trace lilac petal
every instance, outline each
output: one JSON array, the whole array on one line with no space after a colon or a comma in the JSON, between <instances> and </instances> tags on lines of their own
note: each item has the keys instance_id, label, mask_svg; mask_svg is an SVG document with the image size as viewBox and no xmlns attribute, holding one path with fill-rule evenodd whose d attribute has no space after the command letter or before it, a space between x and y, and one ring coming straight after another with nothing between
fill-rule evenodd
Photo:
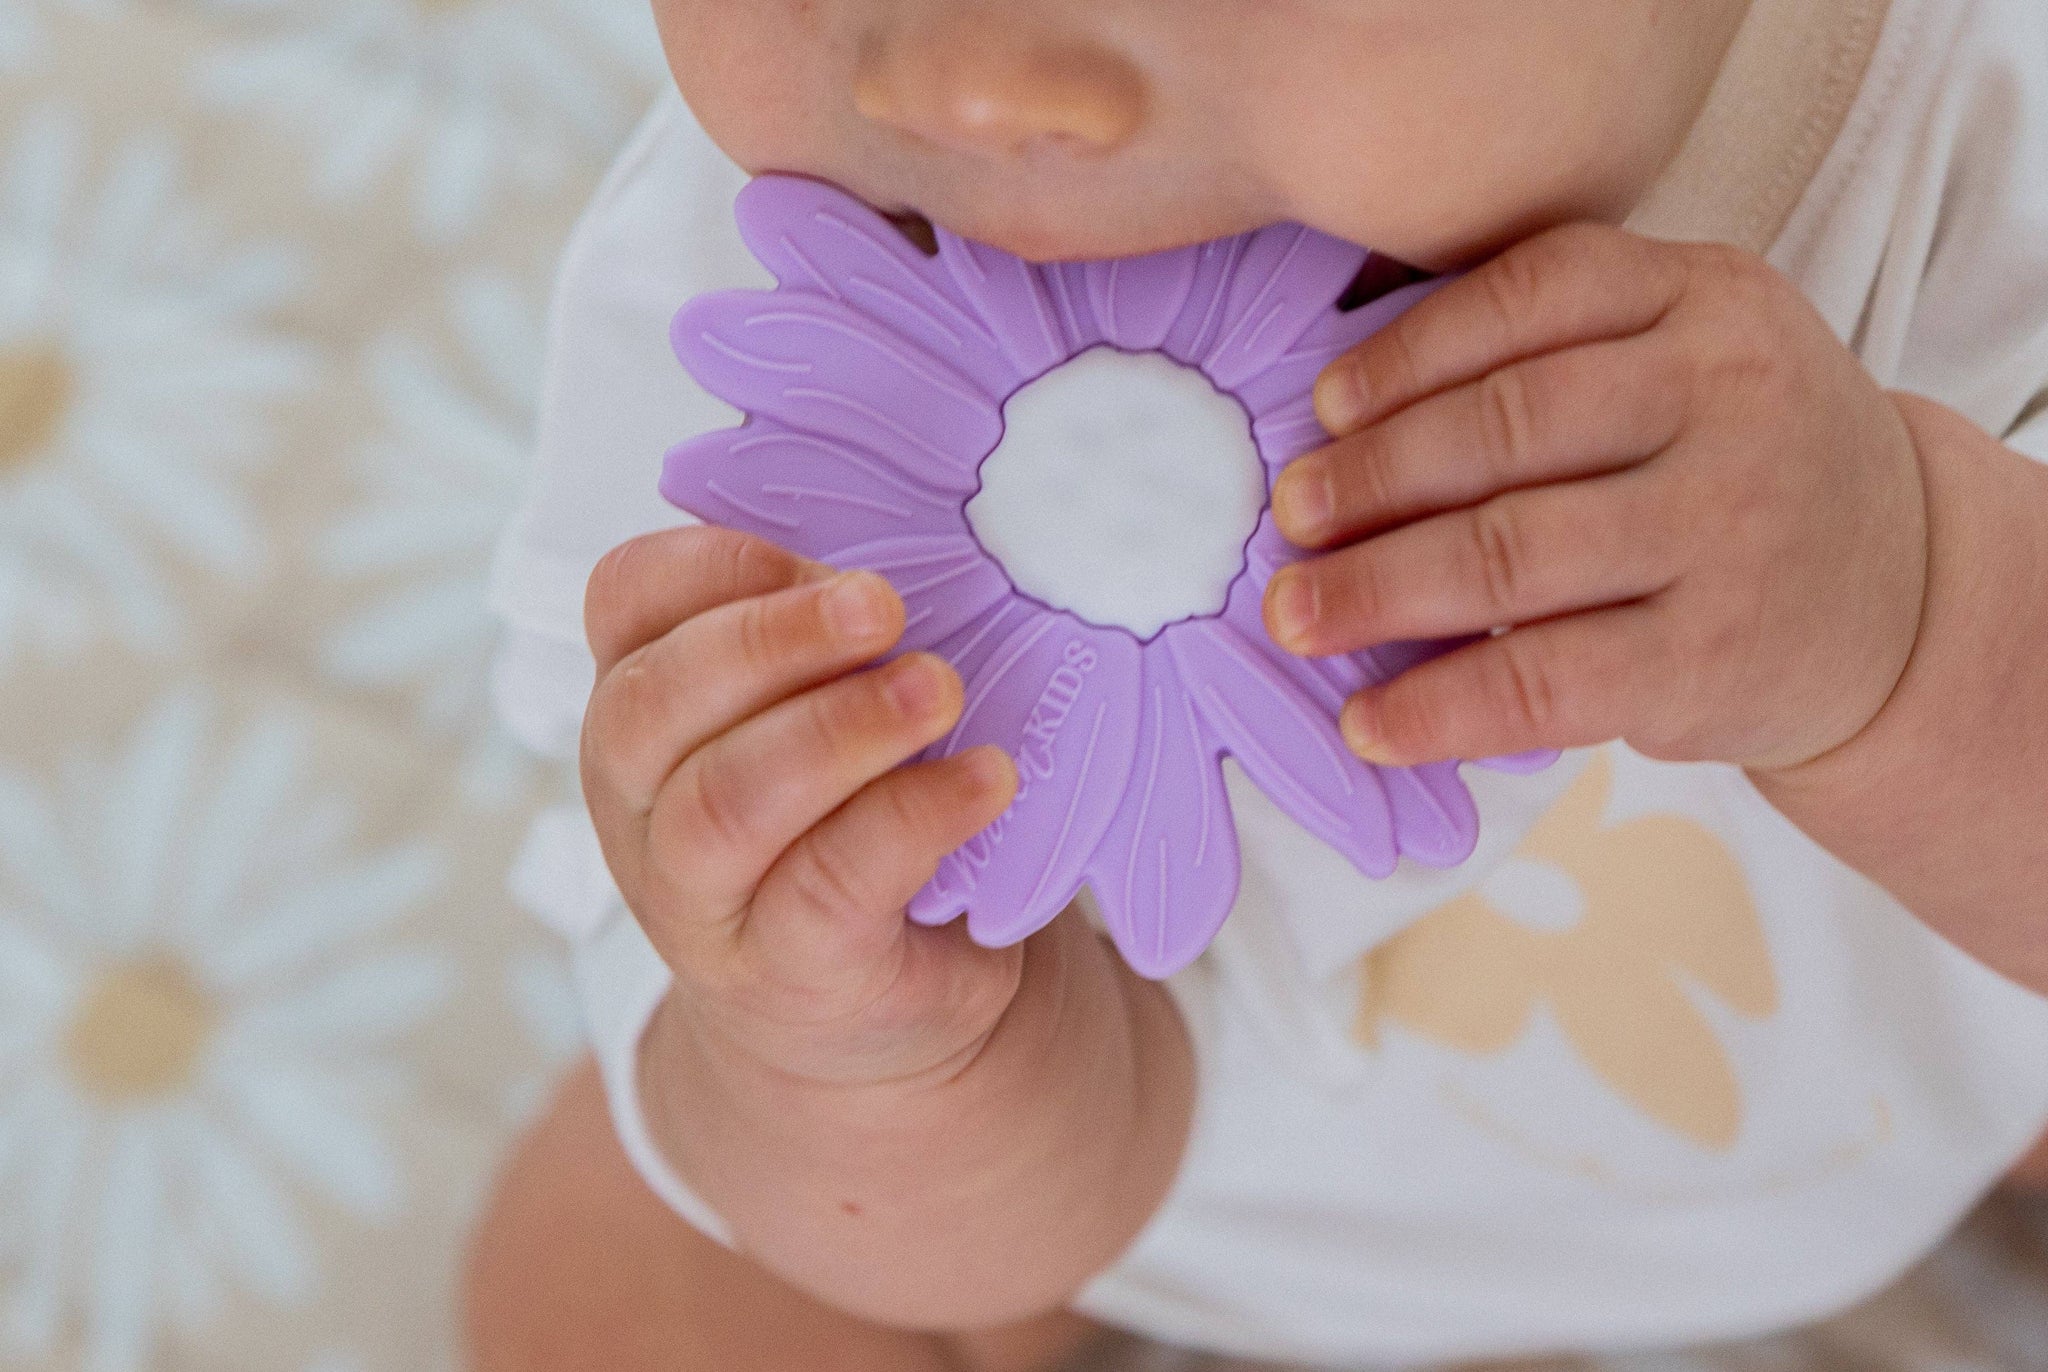
<instances>
[{"instance_id":1,"label":"lilac petal","mask_svg":"<svg viewBox=\"0 0 2048 1372\"><path fill-rule=\"evenodd\" d=\"M1215 743L1208 737L1166 650L1153 648L1143 654L1139 738L1128 789L1092 864L1088 878L1111 936L1133 969L1143 976L1162 980L1184 969L1210 944L1231 911L1240 882L1240 853Z\"/></svg>"},{"instance_id":2,"label":"lilac petal","mask_svg":"<svg viewBox=\"0 0 2048 1372\"><path fill-rule=\"evenodd\" d=\"M1085 626L1067 616L1042 611L1027 617L968 679L968 701L960 723L941 751L945 756L988 743L1003 747L1016 758L1022 787L1007 813L942 863L933 881L911 903L911 917L921 923L940 924L967 911L971 936L988 947L1019 943L1051 922L1072 900L1116 811L1137 744L1139 648L1127 634Z\"/></svg>"},{"instance_id":3,"label":"lilac petal","mask_svg":"<svg viewBox=\"0 0 2048 1372\"><path fill-rule=\"evenodd\" d=\"M1297 460L1330 444L1331 438L1319 419L1312 400L1305 398L1255 418L1252 425L1253 440L1261 459L1269 470L1276 474Z\"/></svg>"},{"instance_id":4,"label":"lilac petal","mask_svg":"<svg viewBox=\"0 0 2048 1372\"><path fill-rule=\"evenodd\" d=\"M1331 309L1316 318L1299 338L1266 369L1237 387L1238 396L1255 416L1264 416L1293 403L1312 398L1313 386L1329 363L1353 349L1446 285L1451 278L1437 278L1402 288L1348 313Z\"/></svg>"},{"instance_id":5,"label":"lilac petal","mask_svg":"<svg viewBox=\"0 0 2048 1372\"><path fill-rule=\"evenodd\" d=\"M1002 598L950 634L941 637L926 648L952 665L965 684L981 678L998 651L1028 622L1034 623L1051 612L1032 601L1012 595ZM953 739L947 738L933 745L918 757L919 761L936 760L950 755ZM948 915L938 921L942 923L955 916Z\"/></svg>"},{"instance_id":6,"label":"lilac petal","mask_svg":"<svg viewBox=\"0 0 2048 1372\"><path fill-rule=\"evenodd\" d=\"M974 379L993 400L1001 401L1026 379L1006 354L997 335L942 264L919 250L889 221L859 201L826 184L799 178L770 176L751 182L738 199L736 212L742 236L753 253L784 286L836 299L878 320Z\"/></svg>"},{"instance_id":7,"label":"lilac petal","mask_svg":"<svg viewBox=\"0 0 2048 1372\"><path fill-rule=\"evenodd\" d=\"M1223 617L1271 666L1311 698L1335 730L1345 702L1363 689L1397 677L1378 649L1336 657L1297 657L1271 640L1259 604L1281 556L1275 545L1285 546L1269 519L1252 538L1247 575L1232 590ZM1440 762L1417 768L1374 768L1393 814L1396 847L1406 856L1428 866L1454 866L1470 857L1479 844L1479 810L1458 774L1457 762Z\"/></svg>"},{"instance_id":8,"label":"lilac petal","mask_svg":"<svg viewBox=\"0 0 2048 1372\"><path fill-rule=\"evenodd\" d=\"M1470 641L1390 643L1345 656L1317 659L1300 659L1273 644L1264 627L1260 600L1275 570L1297 556L1267 516L1247 547L1247 573L1233 588L1223 617L1323 708L1332 720L1338 719L1346 701L1361 690L1382 685L1418 665L1454 650ZM1398 847L1403 855L1430 867L1453 867L1468 859L1476 849L1480 824L1476 806L1455 761L1410 768L1377 768L1392 810Z\"/></svg>"},{"instance_id":9,"label":"lilac petal","mask_svg":"<svg viewBox=\"0 0 2048 1372\"><path fill-rule=\"evenodd\" d=\"M1318 317L1330 311L1365 262L1365 250L1299 225L1269 228L1253 235L1233 275L1226 300L1223 330L1204 360L1204 368L1219 388L1232 391L1282 358Z\"/></svg>"},{"instance_id":10,"label":"lilac petal","mask_svg":"<svg viewBox=\"0 0 2048 1372\"><path fill-rule=\"evenodd\" d=\"M1255 642L1224 619L1185 621L1162 636L1208 727L1256 784L1305 828L1335 848L1364 873L1375 878L1392 875L1399 855L1389 798L1377 772L1348 752L1330 709L1310 695Z\"/></svg>"},{"instance_id":11,"label":"lilac petal","mask_svg":"<svg viewBox=\"0 0 2048 1372\"><path fill-rule=\"evenodd\" d=\"M1457 762L1444 762L1415 767L1376 767L1392 812L1397 844L1402 854L1430 867L1452 868L1473 856L1479 836L1479 814L1470 792L1461 779ZM1339 718L1346 701L1369 683L1369 674L1358 658L1299 659L1270 646L1268 656L1334 719Z\"/></svg>"},{"instance_id":12,"label":"lilac petal","mask_svg":"<svg viewBox=\"0 0 2048 1372\"><path fill-rule=\"evenodd\" d=\"M1085 264L1045 264L1038 269L1047 296L1060 323L1069 357L1077 355L1106 342L1105 328L1096 317L1090 298L1089 270Z\"/></svg>"},{"instance_id":13,"label":"lilac petal","mask_svg":"<svg viewBox=\"0 0 2048 1372\"><path fill-rule=\"evenodd\" d=\"M1190 247L1144 257L1089 264L1085 269L1087 294L1093 314L1108 344L1129 352L1158 350L1187 306L1195 288L1200 252Z\"/></svg>"},{"instance_id":14,"label":"lilac petal","mask_svg":"<svg viewBox=\"0 0 2048 1372\"><path fill-rule=\"evenodd\" d=\"M989 610L942 639L931 649L954 666L964 680L970 681L978 678L1004 644L1028 621L1034 621L1052 612L1022 597L1008 596L998 601ZM942 741L930 750L930 757L947 756L946 742Z\"/></svg>"},{"instance_id":15,"label":"lilac petal","mask_svg":"<svg viewBox=\"0 0 2048 1372\"><path fill-rule=\"evenodd\" d=\"M1369 307L1348 314L1332 312L1314 322L1307 333L1268 369L1241 385L1235 392L1253 416L1252 433L1260 455L1269 470L1276 473L1301 457L1331 442L1316 413L1312 388L1327 365L1378 330L1377 311Z\"/></svg>"},{"instance_id":16,"label":"lilac petal","mask_svg":"<svg viewBox=\"0 0 2048 1372\"><path fill-rule=\"evenodd\" d=\"M677 355L707 390L741 409L820 436L843 438L894 460L905 473L942 489L970 493L979 488L979 464L1002 438L1000 410L975 384L919 347L835 300L785 290L777 293L729 292L698 297L678 314L672 332Z\"/></svg>"},{"instance_id":17,"label":"lilac petal","mask_svg":"<svg viewBox=\"0 0 2048 1372\"><path fill-rule=\"evenodd\" d=\"M1331 442L1317 415L1313 395L1314 384L1328 365L1374 334L1441 285L1433 281L1410 286L1350 313L1332 313L1317 320L1300 340L1271 366L1239 387L1236 393L1253 415L1253 437L1263 460L1274 472Z\"/></svg>"},{"instance_id":18,"label":"lilac petal","mask_svg":"<svg viewBox=\"0 0 2048 1372\"><path fill-rule=\"evenodd\" d=\"M1159 350L1187 366L1201 367L1224 328L1227 316L1228 290L1233 275L1246 250L1248 240L1242 237L1205 243L1192 250L1195 257L1195 269L1185 305Z\"/></svg>"},{"instance_id":19,"label":"lilac petal","mask_svg":"<svg viewBox=\"0 0 2048 1372\"><path fill-rule=\"evenodd\" d=\"M756 421L742 428L717 431L677 446L667 457L660 491L671 503L710 523L751 531L808 557L830 562L842 549L883 536L962 534L967 530L960 499L902 475L894 466L852 444L789 429L772 421Z\"/></svg>"},{"instance_id":20,"label":"lilac petal","mask_svg":"<svg viewBox=\"0 0 2048 1372\"><path fill-rule=\"evenodd\" d=\"M1016 256L959 237L938 228L939 259L958 290L995 333L1005 355L1022 379L1036 379L1071 356L1061 324L1042 286L1039 273Z\"/></svg>"},{"instance_id":21,"label":"lilac petal","mask_svg":"<svg viewBox=\"0 0 2048 1372\"><path fill-rule=\"evenodd\" d=\"M971 536L964 534L884 539L845 549L830 559L836 567L874 571L887 579L906 603L906 630L898 649L907 652L928 650L974 621L1014 592L1007 577Z\"/></svg>"}]
</instances>

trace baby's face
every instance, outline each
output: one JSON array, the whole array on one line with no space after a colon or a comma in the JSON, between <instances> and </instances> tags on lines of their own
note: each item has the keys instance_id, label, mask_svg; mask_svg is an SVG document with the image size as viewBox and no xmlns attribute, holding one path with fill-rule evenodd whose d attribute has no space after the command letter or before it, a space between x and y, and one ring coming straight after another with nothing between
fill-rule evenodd
<instances>
[{"instance_id":1,"label":"baby's face","mask_svg":"<svg viewBox=\"0 0 2048 1372\"><path fill-rule=\"evenodd\" d=\"M1669 159L1695 118L1749 0L655 0L671 63L683 91L712 135L751 172L782 171L827 178L889 212L920 213L956 231L1041 260L1130 254L1194 242L1291 218L1422 266L1445 267L1567 218L1621 218Z\"/></svg>"}]
</instances>

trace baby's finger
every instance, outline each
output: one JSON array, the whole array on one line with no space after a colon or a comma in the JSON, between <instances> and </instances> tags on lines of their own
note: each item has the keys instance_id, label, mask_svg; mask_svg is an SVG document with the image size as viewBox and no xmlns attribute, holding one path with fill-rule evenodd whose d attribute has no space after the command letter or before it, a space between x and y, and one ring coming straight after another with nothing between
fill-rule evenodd
<instances>
[{"instance_id":1,"label":"baby's finger","mask_svg":"<svg viewBox=\"0 0 2048 1372\"><path fill-rule=\"evenodd\" d=\"M1657 339L1643 338L1573 348L1524 361L1423 400L1288 467L1275 484L1273 507L1279 530L1298 546L1318 549L1372 534L1437 512L1469 506L1503 493L1551 482L1601 475L1649 458L1673 443L1684 425L1687 396L1684 372L1670 347Z\"/></svg>"},{"instance_id":2,"label":"baby's finger","mask_svg":"<svg viewBox=\"0 0 2048 1372\"><path fill-rule=\"evenodd\" d=\"M1581 224L1557 229L1528 240L1446 286L1330 366L1318 381L1315 397L1319 419L1334 437L1344 437L1432 394L1470 382L1504 366L1554 350L1640 334L1654 327L1681 296L1686 278L1678 250L1614 228Z\"/></svg>"},{"instance_id":3,"label":"baby's finger","mask_svg":"<svg viewBox=\"0 0 2048 1372\"><path fill-rule=\"evenodd\" d=\"M872 671L833 682L758 714L689 756L663 787L649 818L649 863L673 896L664 907L687 912L692 925L729 924L744 908L766 873L801 836L869 783L944 736L960 715L963 692L958 675L938 658L916 653ZM648 930L659 946L677 931Z\"/></svg>"},{"instance_id":4,"label":"baby's finger","mask_svg":"<svg viewBox=\"0 0 2048 1372\"><path fill-rule=\"evenodd\" d=\"M872 783L793 846L762 881L746 919L745 932L769 963L798 978L855 978L906 934L905 907L947 856L995 821L1011 805L1018 783L1015 765L1000 749L985 747L891 773Z\"/></svg>"},{"instance_id":5,"label":"baby's finger","mask_svg":"<svg viewBox=\"0 0 2048 1372\"><path fill-rule=\"evenodd\" d=\"M1341 721L1347 743L1362 759L1384 766L1402 766L1596 745L1629 735L1660 711L1674 708L1667 672L1663 672L1665 634L1654 602L1640 602L1538 624L1488 639L1421 666L1348 702Z\"/></svg>"},{"instance_id":6,"label":"baby's finger","mask_svg":"<svg viewBox=\"0 0 2048 1372\"><path fill-rule=\"evenodd\" d=\"M1390 642L1455 638L1643 598L1671 586L1682 570L1685 542L1658 472L1640 466L1612 476L1510 493L1478 506L1411 524L1332 554L1286 567L1268 585L1265 607L1268 629L1279 646L1304 657L1335 656Z\"/></svg>"},{"instance_id":7,"label":"baby's finger","mask_svg":"<svg viewBox=\"0 0 2048 1372\"><path fill-rule=\"evenodd\" d=\"M630 814L645 815L671 773L689 753L717 735L802 690L875 659L899 640L905 620L903 603L885 580L872 572L850 572L830 580L722 604L688 620L627 657L596 686L586 714L586 777Z\"/></svg>"},{"instance_id":8,"label":"baby's finger","mask_svg":"<svg viewBox=\"0 0 2048 1372\"><path fill-rule=\"evenodd\" d=\"M585 631L601 677L628 655L689 619L719 605L830 577L833 571L757 537L713 526L687 526L646 535L615 548L598 563L585 590Z\"/></svg>"}]
</instances>

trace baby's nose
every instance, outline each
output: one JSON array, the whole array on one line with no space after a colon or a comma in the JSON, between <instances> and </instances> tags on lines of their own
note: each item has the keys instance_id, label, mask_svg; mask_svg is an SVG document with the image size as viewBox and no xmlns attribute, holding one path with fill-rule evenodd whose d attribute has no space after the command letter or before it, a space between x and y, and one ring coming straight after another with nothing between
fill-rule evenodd
<instances>
[{"instance_id":1,"label":"baby's nose","mask_svg":"<svg viewBox=\"0 0 2048 1372\"><path fill-rule=\"evenodd\" d=\"M952 5L945 17L925 19L873 36L865 48L856 78L855 101L862 116L944 148L973 155L1008 158L1044 147L1080 155L1104 155L1129 143L1144 122L1148 96L1142 72L1121 54L1091 41L1033 33L997 6L967 10Z\"/></svg>"}]
</instances>

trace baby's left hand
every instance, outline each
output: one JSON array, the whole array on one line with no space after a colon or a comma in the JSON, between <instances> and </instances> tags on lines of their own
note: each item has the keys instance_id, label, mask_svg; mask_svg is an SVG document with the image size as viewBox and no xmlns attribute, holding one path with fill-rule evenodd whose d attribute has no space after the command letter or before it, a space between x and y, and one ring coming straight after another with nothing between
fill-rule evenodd
<instances>
[{"instance_id":1,"label":"baby's left hand","mask_svg":"<svg viewBox=\"0 0 2048 1372\"><path fill-rule=\"evenodd\" d=\"M1616 229L1575 225L1536 237L1444 288L1330 368L1317 387L1317 410L1336 442L1290 466L1275 486L1275 519L1290 541L1320 554L1274 577L1264 608L1276 642L1303 656L1335 655L1390 641L1496 634L1353 699L1343 720L1350 745L1367 760L1396 765L1593 745L1619 738L1661 760L1729 762L1762 771L1798 766L1853 739L1889 699L1917 642L1927 581L1928 520L1918 455L1898 408L1792 285L1761 261L1731 249L1660 244Z\"/></svg>"}]
</instances>

